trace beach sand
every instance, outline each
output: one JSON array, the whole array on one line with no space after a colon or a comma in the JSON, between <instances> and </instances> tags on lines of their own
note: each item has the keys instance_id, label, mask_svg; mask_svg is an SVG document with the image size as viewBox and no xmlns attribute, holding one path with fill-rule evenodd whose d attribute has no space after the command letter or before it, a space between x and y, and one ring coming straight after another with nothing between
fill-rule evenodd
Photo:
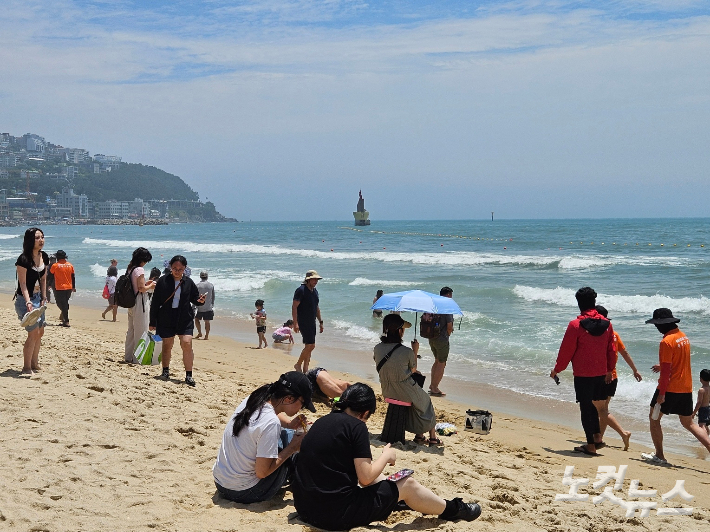
<instances>
[{"instance_id":1,"label":"beach sand","mask_svg":"<svg viewBox=\"0 0 710 532\"><path fill-rule=\"evenodd\" d=\"M118 324L100 320L100 312L71 305L71 329L47 326L39 359L44 370L31 379L20 375L24 337L8 296L0 307L0 317L6 325L0 335L0 390L2 429L0 436L0 530L53 531L147 531L310 530L295 514L290 490L281 491L274 500L249 506L223 501L216 494L211 471L226 422L240 401L259 385L276 379L279 374L292 368L295 358L279 349L257 350L223 336L195 342L195 388L186 387L179 351L173 354L172 381L158 381L159 367L138 367L122 363L126 316L120 313ZM463 431L465 406L435 398L438 419L456 424L460 433L444 439L444 449L397 443L398 462L386 474L407 466L415 470L415 478L445 498L458 496L481 503L483 515L473 524L446 522L410 511L393 514L387 522L371 525L377 530L456 530L653 531L710 530L710 462L686 456L667 455L673 467L657 467L641 461L639 452L649 450L634 443L625 453L612 438L600 457L587 457L570 450L583 441L583 430L494 412L493 431L485 436ZM649 499L661 507L694 506L693 516L658 517L653 510L647 518L625 518L625 510L608 502L595 506L590 500L602 490L591 488L599 466L628 465L624 488L614 493L626 501L631 479L640 479L641 489L658 489L658 496ZM579 490L591 494L587 502L554 502L555 494L569 491L561 482L565 467L574 465L574 477L590 477L590 485ZM685 490L696 497L689 503L676 499L664 503L659 496L673 488L677 480L685 480ZM383 444L377 440L386 410L381 406L368 424L375 457ZM317 349L312 366L319 361L327 368L328 353ZM328 412L326 404L317 404L318 414L308 414L311 421ZM50 305L49 323L57 323L58 310ZM364 379L335 372L336 376L352 381Z\"/></svg>"}]
</instances>

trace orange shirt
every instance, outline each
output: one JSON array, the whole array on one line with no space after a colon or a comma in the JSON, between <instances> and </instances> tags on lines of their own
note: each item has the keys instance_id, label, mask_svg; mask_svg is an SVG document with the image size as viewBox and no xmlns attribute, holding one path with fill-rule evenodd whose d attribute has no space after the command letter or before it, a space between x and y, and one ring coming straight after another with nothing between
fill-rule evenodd
<instances>
[{"instance_id":1,"label":"orange shirt","mask_svg":"<svg viewBox=\"0 0 710 532\"><path fill-rule=\"evenodd\" d=\"M616 367L618 360L618 354L620 349L626 351L625 345L616 331L613 332L614 354L614 368L612 372L612 381L618 378Z\"/></svg>"},{"instance_id":2,"label":"orange shirt","mask_svg":"<svg viewBox=\"0 0 710 532\"><path fill-rule=\"evenodd\" d=\"M666 391L674 393L692 393L693 389L693 381L691 373L690 348L690 343L687 337L678 329L665 334L660 344L659 351L659 359L660 363L671 363L671 369L670 380Z\"/></svg>"},{"instance_id":3,"label":"orange shirt","mask_svg":"<svg viewBox=\"0 0 710 532\"><path fill-rule=\"evenodd\" d=\"M74 268L72 264L66 261L66 259L61 259L50 268L50 272L55 276L55 284L56 290L70 290L73 288L72 283L72 276L74 273Z\"/></svg>"}]
</instances>

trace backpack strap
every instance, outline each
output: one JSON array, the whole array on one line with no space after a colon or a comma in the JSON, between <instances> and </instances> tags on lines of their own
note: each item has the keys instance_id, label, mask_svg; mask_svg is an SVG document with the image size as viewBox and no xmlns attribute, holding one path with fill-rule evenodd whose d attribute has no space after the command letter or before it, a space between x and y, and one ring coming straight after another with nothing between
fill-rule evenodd
<instances>
[{"instance_id":1,"label":"backpack strap","mask_svg":"<svg viewBox=\"0 0 710 532\"><path fill-rule=\"evenodd\" d=\"M389 359L396 349L402 345L403 344L396 344L382 360L377 364L376 369L378 373L379 373L381 369L384 365Z\"/></svg>"},{"instance_id":2,"label":"backpack strap","mask_svg":"<svg viewBox=\"0 0 710 532\"><path fill-rule=\"evenodd\" d=\"M162 308L175 294L179 288L183 285L184 281L184 279L181 279L181 280L167 299L161 304L160 308Z\"/></svg>"}]
</instances>

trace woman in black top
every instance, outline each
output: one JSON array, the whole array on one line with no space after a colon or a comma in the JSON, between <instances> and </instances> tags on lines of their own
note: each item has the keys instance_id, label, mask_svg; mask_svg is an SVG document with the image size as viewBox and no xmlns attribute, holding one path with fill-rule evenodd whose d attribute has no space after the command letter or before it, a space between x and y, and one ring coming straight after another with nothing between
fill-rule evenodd
<instances>
[{"instance_id":1,"label":"woman in black top","mask_svg":"<svg viewBox=\"0 0 710 532\"><path fill-rule=\"evenodd\" d=\"M482 513L478 504L462 502L460 498L449 500L442 499L410 477L394 481L388 480L381 474L387 465L395 465L396 452L387 444L378 458L373 462L366 422L377 406L374 391L367 384L357 383L344 390L336 410L316 421L303 439L297 460L293 485L294 505L301 519L314 526L328 530L341 530L385 520L398 506L398 501L405 501L400 507L438 516L440 519L473 521Z\"/></svg>"},{"instance_id":2,"label":"woman in black top","mask_svg":"<svg viewBox=\"0 0 710 532\"><path fill-rule=\"evenodd\" d=\"M18 281L16 292L15 308L20 320L29 312L36 308L47 305L47 273L49 262L49 257L42 249L44 245L44 234L39 228L33 227L25 232L23 242L23 251L15 263ZM28 333L23 349L24 361L22 373L31 375L40 370L38 359L44 328L46 324L44 311L34 324L25 327Z\"/></svg>"},{"instance_id":3,"label":"woman in black top","mask_svg":"<svg viewBox=\"0 0 710 532\"><path fill-rule=\"evenodd\" d=\"M187 264L185 256L177 255L170 260L171 275L165 275L159 278L156 284L150 307L149 330L158 334L162 339L162 372L161 377L164 381L169 379L169 367L175 335L179 336L186 373L185 382L191 386L196 386L192 374L194 355L192 347L192 339L194 324L194 311L192 305L200 306L204 304L206 294L200 295L196 285L190 278L184 275Z\"/></svg>"}]
</instances>

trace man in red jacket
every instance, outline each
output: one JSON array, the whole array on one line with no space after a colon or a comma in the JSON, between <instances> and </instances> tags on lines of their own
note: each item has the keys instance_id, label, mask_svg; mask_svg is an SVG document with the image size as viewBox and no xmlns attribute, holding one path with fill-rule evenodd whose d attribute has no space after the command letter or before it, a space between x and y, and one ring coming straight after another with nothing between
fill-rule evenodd
<instances>
[{"instance_id":1,"label":"man in red jacket","mask_svg":"<svg viewBox=\"0 0 710 532\"><path fill-rule=\"evenodd\" d=\"M590 287L585 287L578 290L575 295L581 314L569 323L560 347L555 367L550 374L550 378L556 378L557 374L566 369L570 362L572 363L576 400L579 404L582 425L586 436L586 445L575 446L575 451L595 456L597 450L605 445L602 441L600 432L599 415L596 404L603 405L606 399L606 383L610 382L615 362L613 338L613 330L610 322L595 310L597 293Z\"/></svg>"}]
</instances>

